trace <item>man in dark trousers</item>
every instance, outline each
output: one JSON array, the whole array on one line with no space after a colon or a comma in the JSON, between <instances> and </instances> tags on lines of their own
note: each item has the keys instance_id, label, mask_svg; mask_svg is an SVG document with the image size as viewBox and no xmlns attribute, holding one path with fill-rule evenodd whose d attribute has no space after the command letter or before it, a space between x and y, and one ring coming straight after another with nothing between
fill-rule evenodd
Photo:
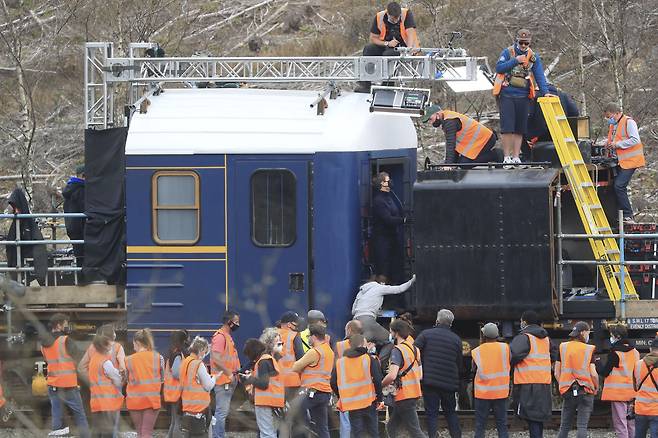
<instances>
[{"instance_id":1,"label":"man in dark trousers","mask_svg":"<svg viewBox=\"0 0 658 438\"><path fill-rule=\"evenodd\" d=\"M61 191L64 198L64 204L63 208L65 213L84 213L85 209L85 173L84 165L80 165L75 168L76 175L70 177L65 188ZM71 240L84 240L85 218L65 218L65 223L67 234ZM77 259L77 265L82 267L84 256L84 245L80 244L74 244L72 248Z\"/></svg>"},{"instance_id":2,"label":"man in dark trousers","mask_svg":"<svg viewBox=\"0 0 658 438\"><path fill-rule=\"evenodd\" d=\"M375 275L379 277L382 283L398 283L402 275L403 258L402 239L402 225L405 221L399 200L391 190L392 180L387 172L380 172L375 179L375 186L377 191L373 198L372 213L373 220L372 235L372 246Z\"/></svg>"},{"instance_id":3,"label":"man in dark trousers","mask_svg":"<svg viewBox=\"0 0 658 438\"><path fill-rule=\"evenodd\" d=\"M451 330L451 326L454 320L454 315L450 310L442 309L438 313L435 327L421 332L414 344L420 350L423 369L422 389L425 406L425 411L429 438L436 438L438 434L438 419L439 407L441 407L447 422L451 438L461 438L461 431L456 411L456 394L459 389L460 375L463 371L463 365L462 342L458 335Z\"/></svg>"},{"instance_id":4,"label":"man in dark trousers","mask_svg":"<svg viewBox=\"0 0 658 438\"><path fill-rule=\"evenodd\" d=\"M402 8L398 2L390 2L386 9L377 13L371 26L369 38L370 44L366 45L363 50L363 56L399 56L400 53L394 48L398 47L411 47L418 48L420 47L416 29L416 24L412 12L407 8ZM356 92L370 93L370 82L359 82Z\"/></svg>"}]
</instances>

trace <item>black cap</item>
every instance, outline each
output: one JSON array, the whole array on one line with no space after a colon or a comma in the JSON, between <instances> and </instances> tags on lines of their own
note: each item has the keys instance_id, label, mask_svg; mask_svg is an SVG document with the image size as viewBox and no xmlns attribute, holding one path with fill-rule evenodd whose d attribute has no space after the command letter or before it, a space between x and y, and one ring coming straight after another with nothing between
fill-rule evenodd
<instances>
[{"instance_id":1,"label":"black cap","mask_svg":"<svg viewBox=\"0 0 658 438\"><path fill-rule=\"evenodd\" d=\"M289 312L286 312L281 316L280 321L283 324L288 323L292 323L299 324L300 318L298 314L296 312L292 311L287 311Z\"/></svg>"},{"instance_id":2,"label":"black cap","mask_svg":"<svg viewBox=\"0 0 658 438\"><path fill-rule=\"evenodd\" d=\"M571 337L576 337L585 331L589 331L591 330L589 324L583 321L578 321L574 326L571 332L570 332L568 336Z\"/></svg>"}]
</instances>

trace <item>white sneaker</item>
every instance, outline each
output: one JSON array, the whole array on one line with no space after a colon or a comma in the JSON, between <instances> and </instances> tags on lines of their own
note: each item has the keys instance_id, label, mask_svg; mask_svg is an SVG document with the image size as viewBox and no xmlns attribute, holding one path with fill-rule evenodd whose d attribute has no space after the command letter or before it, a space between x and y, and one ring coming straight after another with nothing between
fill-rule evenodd
<instances>
[{"instance_id":1,"label":"white sneaker","mask_svg":"<svg viewBox=\"0 0 658 438\"><path fill-rule=\"evenodd\" d=\"M522 162L519 157L515 157L511 158L511 160L512 164L522 164Z\"/></svg>"},{"instance_id":2,"label":"white sneaker","mask_svg":"<svg viewBox=\"0 0 658 438\"><path fill-rule=\"evenodd\" d=\"M50 431L52 432L48 433L48 436L64 436L69 435L69 427L66 427L61 429Z\"/></svg>"},{"instance_id":3,"label":"white sneaker","mask_svg":"<svg viewBox=\"0 0 658 438\"><path fill-rule=\"evenodd\" d=\"M505 156L503 162L503 164L512 164L513 162L513 158L510 156Z\"/></svg>"}]
</instances>

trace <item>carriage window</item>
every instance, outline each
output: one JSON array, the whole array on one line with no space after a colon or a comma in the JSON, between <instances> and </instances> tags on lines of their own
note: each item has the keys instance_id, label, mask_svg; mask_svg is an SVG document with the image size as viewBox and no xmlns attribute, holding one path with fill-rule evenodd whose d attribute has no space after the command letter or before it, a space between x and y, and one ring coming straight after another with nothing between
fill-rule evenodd
<instances>
[{"instance_id":1,"label":"carriage window","mask_svg":"<svg viewBox=\"0 0 658 438\"><path fill-rule=\"evenodd\" d=\"M155 173L153 180L152 202L153 208L153 238L156 243L165 244L195 244L199 239L199 176L193 171L164 171Z\"/></svg>"},{"instance_id":2,"label":"carriage window","mask_svg":"<svg viewBox=\"0 0 658 438\"><path fill-rule=\"evenodd\" d=\"M294 174L287 170L281 169L273 169L271 170L258 170L251 176L252 230L252 239L258 246L281 247L292 245L296 238L296 180Z\"/></svg>"}]
</instances>

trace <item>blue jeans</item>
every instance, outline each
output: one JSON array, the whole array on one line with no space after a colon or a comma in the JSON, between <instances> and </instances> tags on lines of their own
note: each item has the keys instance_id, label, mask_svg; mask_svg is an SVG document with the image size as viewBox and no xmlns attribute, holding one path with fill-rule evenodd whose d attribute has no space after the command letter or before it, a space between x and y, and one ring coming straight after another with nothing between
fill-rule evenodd
<instances>
[{"instance_id":1,"label":"blue jeans","mask_svg":"<svg viewBox=\"0 0 658 438\"><path fill-rule=\"evenodd\" d=\"M213 438L225 438L225 423L230 410L231 400L238 382L225 385L216 385L214 389L216 398L215 399L215 412L214 416L216 420L216 424L213 427Z\"/></svg>"},{"instance_id":2,"label":"blue jeans","mask_svg":"<svg viewBox=\"0 0 658 438\"><path fill-rule=\"evenodd\" d=\"M593 409L594 399L593 395L584 393L574 396L571 390L569 390L563 394L563 404L561 414L561 423L558 435L558 438L567 438L574 419L576 419L577 431L577 438L587 438L587 432L589 420Z\"/></svg>"},{"instance_id":3,"label":"blue jeans","mask_svg":"<svg viewBox=\"0 0 658 438\"><path fill-rule=\"evenodd\" d=\"M278 418L274 415L273 408L266 406L255 406L255 415L257 424L259 431L259 438L277 438L278 422Z\"/></svg>"},{"instance_id":4,"label":"blue jeans","mask_svg":"<svg viewBox=\"0 0 658 438\"><path fill-rule=\"evenodd\" d=\"M342 412L339 411L339 418L340 422L339 437L342 438L350 438L351 425L350 420L349 413L348 411Z\"/></svg>"},{"instance_id":5,"label":"blue jeans","mask_svg":"<svg viewBox=\"0 0 658 438\"><path fill-rule=\"evenodd\" d=\"M423 395L425 406L425 411L429 438L433 438L437 437L438 431L438 420L439 408L441 407L447 422L449 431L451 438L461 438L461 431L458 417L456 413L456 393L453 391L447 391L428 386L423 386Z\"/></svg>"},{"instance_id":6,"label":"blue jeans","mask_svg":"<svg viewBox=\"0 0 658 438\"><path fill-rule=\"evenodd\" d=\"M654 416L636 415L635 420L635 438L646 438L647 431L650 431L650 438L658 438L658 416Z\"/></svg>"},{"instance_id":7,"label":"blue jeans","mask_svg":"<svg viewBox=\"0 0 658 438\"><path fill-rule=\"evenodd\" d=\"M627 187L636 169L623 169L618 166L616 167L617 173L614 180L614 188L618 204L618 209L623 211L623 217L633 217L633 210L628 196Z\"/></svg>"},{"instance_id":8,"label":"blue jeans","mask_svg":"<svg viewBox=\"0 0 658 438\"><path fill-rule=\"evenodd\" d=\"M489 412L493 410L497 430L499 438L508 438L507 417L507 399L495 399L491 400L487 399L482 399L474 398L475 418L475 438L484 438L485 435L487 419Z\"/></svg>"},{"instance_id":9,"label":"blue jeans","mask_svg":"<svg viewBox=\"0 0 658 438\"><path fill-rule=\"evenodd\" d=\"M57 388L48 386L48 394L51 405L52 430L56 430L64 428L63 417L65 405L72 411L78 432L82 438L90 438L90 432L85 412L82 403L79 388Z\"/></svg>"},{"instance_id":10,"label":"blue jeans","mask_svg":"<svg viewBox=\"0 0 658 438\"><path fill-rule=\"evenodd\" d=\"M528 424L529 437L532 438L543 438L543 434L544 424L543 422L534 421L530 420L526 420Z\"/></svg>"},{"instance_id":11,"label":"blue jeans","mask_svg":"<svg viewBox=\"0 0 658 438\"><path fill-rule=\"evenodd\" d=\"M371 438L379 438L378 421L377 412L375 406L371 405L369 407L357 410L351 411L349 415L351 427L351 436L355 438L361 438L368 436Z\"/></svg>"}]
</instances>

